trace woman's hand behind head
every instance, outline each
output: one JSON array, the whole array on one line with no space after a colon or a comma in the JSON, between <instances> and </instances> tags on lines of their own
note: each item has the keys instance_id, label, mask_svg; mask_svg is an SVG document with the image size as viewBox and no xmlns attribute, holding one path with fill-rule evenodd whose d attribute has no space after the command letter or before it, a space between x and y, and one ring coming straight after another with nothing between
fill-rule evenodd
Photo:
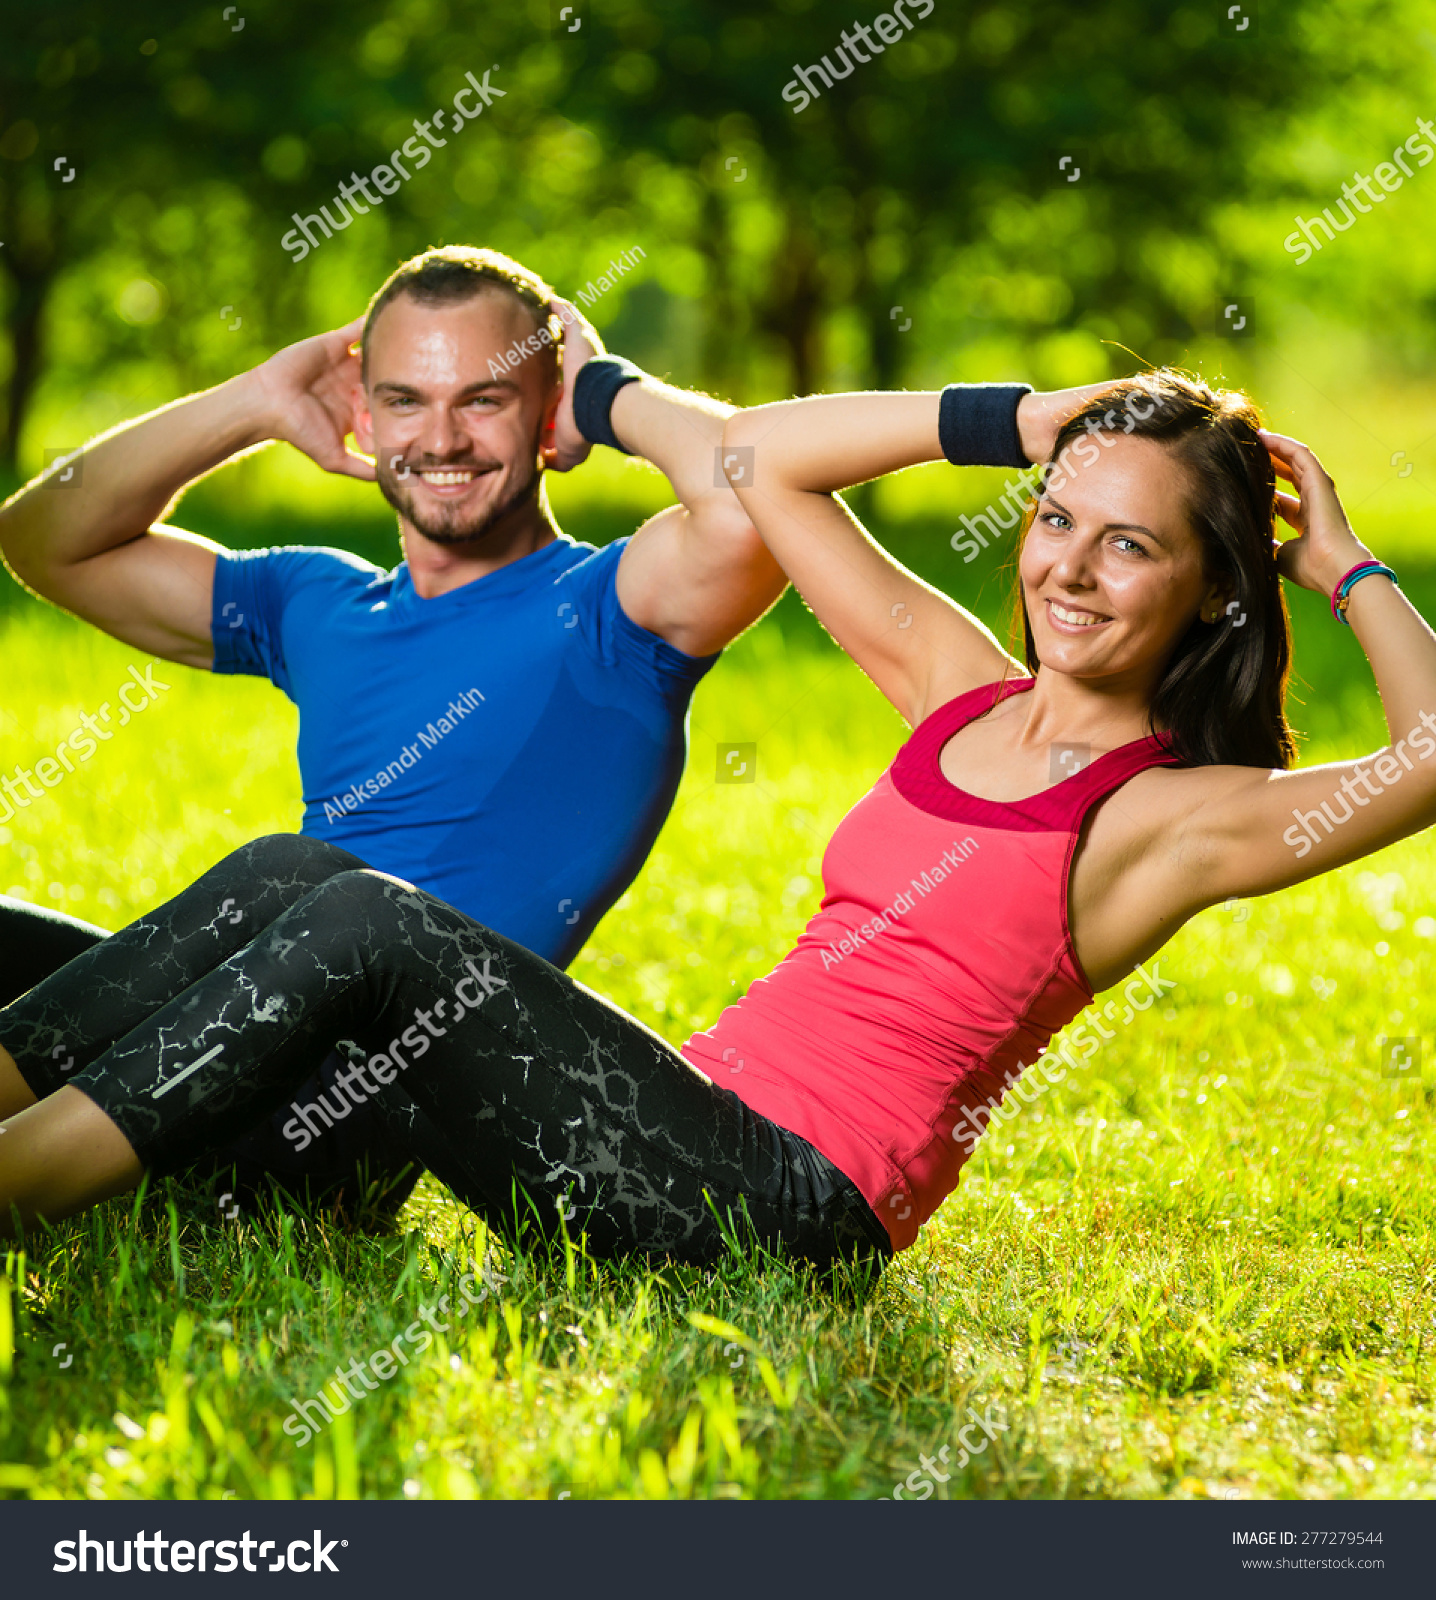
<instances>
[{"instance_id":1,"label":"woman's hand behind head","mask_svg":"<svg viewBox=\"0 0 1436 1600\"><path fill-rule=\"evenodd\" d=\"M1270 452L1277 474L1296 488L1295 495L1276 491L1276 512L1298 535L1279 543L1277 554L1278 567L1284 578L1329 598L1345 572L1373 554L1354 534L1331 479L1312 450L1294 439L1263 429L1260 436Z\"/></svg>"}]
</instances>

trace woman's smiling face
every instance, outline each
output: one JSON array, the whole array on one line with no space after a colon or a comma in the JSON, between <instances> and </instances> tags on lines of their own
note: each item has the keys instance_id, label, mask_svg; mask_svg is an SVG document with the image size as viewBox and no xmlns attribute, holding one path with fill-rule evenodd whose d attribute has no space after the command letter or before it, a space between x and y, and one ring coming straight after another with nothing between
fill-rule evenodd
<instances>
[{"instance_id":1,"label":"woman's smiling face","mask_svg":"<svg viewBox=\"0 0 1436 1600\"><path fill-rule=\"evenodd\" d=\"M1097 458L1052 475L1053 490L1042 495L1022 548L1018 570L1037 655L1044 667L1078 678L1158 679L1172 650L1199 611L1221 611L1225 590L1204 573L1202 543L1188 520L1186 471L1164 444L1138 436L1107 433L1092 437Z\"/></svg>"}]
</instances>

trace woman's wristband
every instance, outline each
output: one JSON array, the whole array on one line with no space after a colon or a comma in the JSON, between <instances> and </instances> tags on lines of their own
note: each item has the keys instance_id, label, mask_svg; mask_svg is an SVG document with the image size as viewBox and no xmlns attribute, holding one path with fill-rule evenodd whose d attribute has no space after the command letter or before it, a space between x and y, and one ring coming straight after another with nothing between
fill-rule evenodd
<instances>
[{"instance_id":1,"label":"woman's wristband","mask_svg":"<svg viewBox=\"0 0 1436 1600\"><path fill-rule=\"evenodd\" d=\"M631 454L614 435L611 424L611 409L618 391L628 383L642 380L646 375L641 368L619 356L605 355L592 358L581 367L574 383L573 416L579 432L591 443L603 444L627 454Z\"/></svg>"},{"instance_id":2,"label":"woman's wristband","mask_svg":"<svg viewBox=\"0 0 1436 1600\"><path fill-rule=\"evenodd\" d=\"M1349 620L1346 614L1349 605L1350 591L1361 579L1374 575L1383 575L1399 586L1397 575L1393 569L1374 559L1368 559L1353 566L1341 579L1332 592L1331 603L1333 617L1349 627Z\"/></svg>"},{"instance_id":3,"label":"woman's wristband","mask_svg":"<svg viewBox=\"0 0 1436 1600\"><path fill-rule=\"evenodd\" d=\"M953 465L974 465L1024 467L1030 464L1023 449L1017 422L1017 408L1023 396L1034 391L1028 384L950 384L942 390L939 411L939 440L944 457Z\"/></svg>"}]
</instances>

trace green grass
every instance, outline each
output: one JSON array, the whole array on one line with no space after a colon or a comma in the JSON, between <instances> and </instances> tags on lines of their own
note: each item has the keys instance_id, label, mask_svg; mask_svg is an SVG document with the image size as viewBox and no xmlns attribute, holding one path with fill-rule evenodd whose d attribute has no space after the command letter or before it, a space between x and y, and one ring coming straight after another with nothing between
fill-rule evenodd
<instances>
[{"instance_id":1,"label":"green grass","mask_svg":"<svg viewBox=\"0 0 1436 1600\"><path fill-rule=\"evenodd\" d=\"M981 1142L959 1189L875 1288L830 1283L783 1263L734 1258L712 1272L593 1264L579 1249L547 1261L492 1254L504 1285L306 1449L282 1430L289 1403L395 1338L487 1248L482 1228L427 1178L394 1226L361 1232L301 1213L225 1220L213 1194L172 1182L32 1238L0 1287L0 1492L46 1496L546 1497L568 1489L605 1496L870 1497L889 1493L978 1412L998 1406L1009 1427L937 1493L948 1496L1430 1496L1436 1489L1433 1419L1433 1094L1428 1082L1379 1076L1376 1037L1426 1033L1436 877L1423 839L1286 894L1200 916L1160 956L1171 997L1131 1021L1088 1065ZM679 1042L784 954L816 901L822 843L901 740L900 723L853 669L791 614L734 649L698 692L690 772L648 867L575 964L577 975ZM161 700L0 833L0 888L114 926L187 882L237 842L298 824L293 709L266 685L164 668ZM113 692L138 654L35 607L8 607L0 634L6 669L0 760L29 764ZM1307 760L1375 746L1384 735L1353 640L1304 607L1297 656L1307 666ZM757 740L758 782L714 785L716 742Z\"/></svg>"}]
</instances>

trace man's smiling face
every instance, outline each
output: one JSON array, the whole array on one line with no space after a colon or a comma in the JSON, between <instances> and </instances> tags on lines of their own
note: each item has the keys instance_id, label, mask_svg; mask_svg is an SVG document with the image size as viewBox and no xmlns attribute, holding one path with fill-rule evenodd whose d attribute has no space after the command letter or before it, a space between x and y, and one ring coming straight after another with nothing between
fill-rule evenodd
<instances>
[{"instance_id":1,"label":"man's smiling face","mask_svg":"<svg viewBox=\"0 0 1436 1600\"><path fill-rule=\"evenodd\" d=\"M451 545L477 540L506 513L536 496L540 479L539 448L559 396L555 353L549 345L502 372L505 351L536 334L535 315L520 299L501 289L487 289L461 302L429 306L402 292L381 310L370 332L367 387L356 412L354 433L360 449L375 455L379 487L389 502L417 532L436 543Z\"/></svg>"}]
</instances>

